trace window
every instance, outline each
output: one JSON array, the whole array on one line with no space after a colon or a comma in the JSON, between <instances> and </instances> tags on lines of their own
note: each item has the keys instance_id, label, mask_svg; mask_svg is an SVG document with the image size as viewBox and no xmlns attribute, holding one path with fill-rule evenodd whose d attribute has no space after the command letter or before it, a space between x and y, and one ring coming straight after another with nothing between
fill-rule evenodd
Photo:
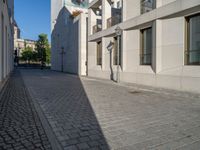
<instances>
[{"instance_id":1,"label":"window","mask_svg":"<svg viewBox=\"0 0 200 150\"><path fill-rule=\"evenodd\" d=\"M97 42L97 65L102 65L102 41L98 41L100 42Z\"/></svg>"},{"instance_id":2,"label":"window","mask_svg":"<svg viewBox=\"0 0 200 150\"><path fill-rule=\"evenodd\" d=\"M185 54L186 58L185 58L187 66L188 65L200 65L200 14L198 14L186 18L186 50Z\"/></svg>"},{"instance_id":3,"label":"window","mask_svg":"<svg viewBox=\"0 0 200 150\"><path fill-rule=\"evenodd\" d=\"M156 8L156 0L141 0L141 14L147 13L148 12Z\"/></svg>"},{"instance_id":4,"label":"window","mask_svg":"<svg viewBox=\"0 0 200 150\"><path fill-rule=\"evenodd\" d=\"M0 66L1 67L2 67L2 72L1 71L2 75L1 73L1 79L5 78L4 77L4 17L2 13L1 18L1 44L2 42L1 47L1 52L2 50L1 55L1 64L2 66Z\"/></svg>"},{"instance_id":5,"label":"window","mask_svg":"<svg viewBox=\"0 0 200 150\"><path fill-rule=\"evenodd\" d=\"M117 4L117 8L121 8L121 1L118 1Z\"/></svg>"},{"instance_id":6,"label":"window","mask_svg":"<svg viewBox=\"0 0 200 150\"><path fill-rule=\"evenodd\" d=\"M119 36L119 45L118 42L118 37L114 37L114 43L113 58L113 65L118 65L118 44L119 46L119 65L121 65L121 46L122 48L121 43L121 36Z\"/></svg>"},{"instance_id":7,"label":"window","mask_svg":"<svg viewBox=\"0 0 200 150\"><path fill-rule=\"evenodd\" d=\"M148 28L141 30L141 55L140 59L141 63L139 64L144 65L151 65L152 63L152 48L153 44L151 43L153 43L152 36L152 27Z\"/></svg>"},{"instance_id":8,"label":"window","mask_svg":"<svg viewBox=\"0 0 200 150\"><path fill-rule=\"evenodd\" d=\"M8 58L8 30L6 25L5 27L5 67L6 65L5 69L5 73L7 73L7 70L6 70L8 66L7 67L8 64L7 60L8 62L7 58L8 60L7 56Z\"/></svg>"}]
</instances>

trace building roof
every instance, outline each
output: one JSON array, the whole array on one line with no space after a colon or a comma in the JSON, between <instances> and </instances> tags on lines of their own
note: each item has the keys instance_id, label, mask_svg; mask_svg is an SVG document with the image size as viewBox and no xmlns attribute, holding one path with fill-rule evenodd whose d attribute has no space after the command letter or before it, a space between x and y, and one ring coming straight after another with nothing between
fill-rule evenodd
<instances>
[{"instance_id":1,"label":"building roof","mask_svg":"<svg viewBox=\"0 0 200 150\"><path fill-rule=\"evenodd\" d=\"M19 28L17 23L15 19L14 18L14 23L13 23L15 27Z\"/></svg>"},{"instance_id":2,"label":"building roof","mask_svg":"<svg viewBox=\"0 0 200 150\"><path fill-rule=\"evenodd\" d=\"M84 8L88 8L89 3L88 0L64 0L64 5L67 6L65 5L70 6Z\"/></svg>"}]
</instances>

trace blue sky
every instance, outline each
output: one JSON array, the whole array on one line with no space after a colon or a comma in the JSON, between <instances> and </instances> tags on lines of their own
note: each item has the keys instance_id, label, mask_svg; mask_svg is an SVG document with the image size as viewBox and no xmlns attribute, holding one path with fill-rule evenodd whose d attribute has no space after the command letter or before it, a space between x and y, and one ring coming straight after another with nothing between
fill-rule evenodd
<instances>
[{"instance_id":1,"label":"blue sky","mask_svg":"<svg viewBox=\"0 0 200 150\"><path fill-rule=\"evenodd\" d=\"M48 34L49 39L50 37L50 0L14 0L15 2L15 19L17 22L17 23L21 30L21 37L23 38L37 40L39 34L42 33Z\"/></svg>"}]
</instances>

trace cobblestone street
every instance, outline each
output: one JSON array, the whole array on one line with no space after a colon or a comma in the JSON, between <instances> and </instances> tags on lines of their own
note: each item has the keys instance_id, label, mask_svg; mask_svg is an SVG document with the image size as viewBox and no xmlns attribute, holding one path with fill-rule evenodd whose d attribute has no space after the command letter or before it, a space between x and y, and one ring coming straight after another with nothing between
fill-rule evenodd
<instances>
[{"instance_id":1,"label":"cobblestone street","mask_svg":"<svg viewBox=\"0 0 200 150\"><path fill-rule=\"evenodd\" d=\"M127 85L118 85L110 81L86 78L85 77L79 78L75 76L46 70L27 69L15 70L2 92L0 100L0 150L46 150L53 149L58 150L62 149L67 150L97 149L102 150L108 150L110 149L121 150L200 150L200 99L199 95L159 89L151 89Z\"/></svg>"},{"instance_id":2,"label":"cobblestone street","mask_svg":"<svg viewBox=\"0 0 200 150\"><path fill-rule=\"evenodd\" d=\"M16 71L11 77L3 91L0 98L0 150L51 150L51 147L47 137L42 126L39 118L35 110L25 87L24 86L23 81L21 78L19 71Z\"/></svg>"},{"instance_id":3,"label":"cobblestone street","mask_svg":"<svg viewBox=\"0 0 200 150\"><path fill-rule=\"evenodd\" d=\"M26 85L32 97L41 107L61 146L66 150L75 149L96 149L137 150L171 150L175 149L182 150L200 150L200 99L199 95L190 94L172 91L159 90L137 89L131 86L126 86L118 85L109 81L98 80L86 78L79 79L78 77L51 71L29 70L21 70Z\"/></svg>"}]
</instances>

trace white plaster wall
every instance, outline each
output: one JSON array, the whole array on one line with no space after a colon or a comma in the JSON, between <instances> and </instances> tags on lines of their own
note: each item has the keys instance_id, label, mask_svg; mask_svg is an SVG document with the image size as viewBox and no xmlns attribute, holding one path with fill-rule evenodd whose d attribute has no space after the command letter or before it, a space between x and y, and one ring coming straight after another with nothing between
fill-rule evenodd
<instances>
[{"instance_id":1,"label":"white plaster wall","mask_svg":"<svg viewBox=\"0 0 200 150\"><path fill-rule=\"evenodd\" d=\"M58 41L57 38L58 38L55 32L52 32L51 39L51 69L54 70L55 70L58 63L57 62L58 58L58 54L57 53L59 52L56 52L57 50L58 43L56 42Z\"/></svg>"},{"instance_id":2,"label":"white plaster wall","mask_svg":"<svg viewBox=\"0 0 200 150\"><path fill-rule=\"evenodd\" d=\"M88 26L88 15L84 14L81 14L79 19L79 33L80 31L79 40L79 58L80 62L79 66L80 65L79 69L80 75L86 75L87 71L86 63L87 59L87 52L88 46L87 48L88 42L87 44Z\"/></svg>"},{"instance_id":3,"label":"white plaster wall","mask_svg":"<svg viewBox=\"0 0 200 150\"><path fill-rule=\"evenodd\" d=\"M8 8L7 6L3 1L0 1L0 81L3 81L9 74L12 71L13 67L13 50L14 50L13 32L14 28L12 23L13 17L13 1L9 0L8 3ZM4 39L4 43L2 43L2 32L3 34L2 28L2 14L4 17L4 35L3 35ZM8 12L10 11L8 9L9 7L11 11L11 15L10 17ZM3 48L2 46L3 44Z\"/></svg>"},{"instance_id":4,"label":"white plaster wall","mask_svg":"<svg viewBox=\"0 0 200 150\"><path fill-rule=\"evenodd\" d=\"M63 0L51 0L51 33L52 31L51 38L51 69L56 70L57 70L59 67L61 71L61 56L60 54L61 50L61 46L59 42L60 41L60 37L59 33L54 30L54 26L55 26L58 20L57 20L59 13L63 6Z\"/></svg>"},{"instance_id":5,"label":"white plaster wall","mask_svg":"<svg viewBox=\"0 0 200 150\"><path fill-rule=\"evenodd\" d=\"M163 6L175 1L177 0L157 0L156 3L157 3L157 7Z\"/></svg>"},{"instance_id":6,"label":"white plaster wall","mask_svg":"<svg viewBox=\"0 0 200 150\"><path fill-rule=\"evenodd\" d=\"M140 31L138 30L132 30L128 31L125 31L123 35L124 35L124 40L123 47L124 45L122 52L123 50L124 64L123 62L124 66L124 71L129 72L134 72L134 70L137 70L140 62L139 55L140 57Z\"/></svg>"},{"instance_id":7,"label":"white plaster wall","mask_svg":"<svg viewBox=\"0 0 200 150\"><path fill-rule=\"evenodd\" d=\"M51 32L54 28L54 26L56 23L57 18L59 13L63 6L63 0L51 0Z\"/></svg>"},{"instance_id":8,"label":"white plaster wall","mask_svg":"<svg viewBox=\"0 0 200 150\"><path fill-rule=\"evenodd\" d=\"M199 92L200 85L200 70L200 66L190 66L184 65L185 37L185 18L183 17L180 17L176 18L163 20L162 25L162 69L157 78L157 85L169 88L180 89L182 90Z\"/></svg>"},{"instance_id":9,"label":"white plaster wall","mask_svg":"<svg viewBox=\"0 0 200 150\"><path fill-rule=\"evenodd\" d=\"M63 71L66 72L74 74L82 75L86 75L86 59L87 41L86 43L87 37L87 21L86 23L87 16L86 14L82 14L74 19L71 17L71 13L73 8L69 7L63 7L59 13L54 29L52 33L52 49L51 47L52 55L52 70L62 71L62 56L63 58ZM64 49L64 54L60 54L62 53L62 46Z\"/></svg>"},{"instance_id":10,"label":"white plaster wall","mask_svg":"<svg viewBox=\"0 0 200 150\"><path fill-rule=\"evenodd\" d=\"M162 63L162 72L166 72L168 70L175 70L182 67L184 63L184 34L185 26L184 28L185 22L183 21L185 21L183 17L178 17L180 18L175 18L163 20L162 23L162 59L161 57Z\"/></svg>"},{"instance_id":11,"label":"white plaster wall","mask_svg":"<svg viewBox=\"0 0 200 150\"><path fill-rule=\"evenodd\" d=\"M132 18L140 15L140 0L124 0L123 3L123 21L124 21L128 20Z\"/></svg>"},{"instance_id":12,"label":"white plaster wall","mask_svg":"<svg viewBox=\"0 0 200 150\"><path fill-rule=\"evenodd\" d=\"M111 6L108 2L107 0L102 0L102 25L103 29L107 29L107 18L108 20L111 16Z\"/></svg>"}]
</instances>

